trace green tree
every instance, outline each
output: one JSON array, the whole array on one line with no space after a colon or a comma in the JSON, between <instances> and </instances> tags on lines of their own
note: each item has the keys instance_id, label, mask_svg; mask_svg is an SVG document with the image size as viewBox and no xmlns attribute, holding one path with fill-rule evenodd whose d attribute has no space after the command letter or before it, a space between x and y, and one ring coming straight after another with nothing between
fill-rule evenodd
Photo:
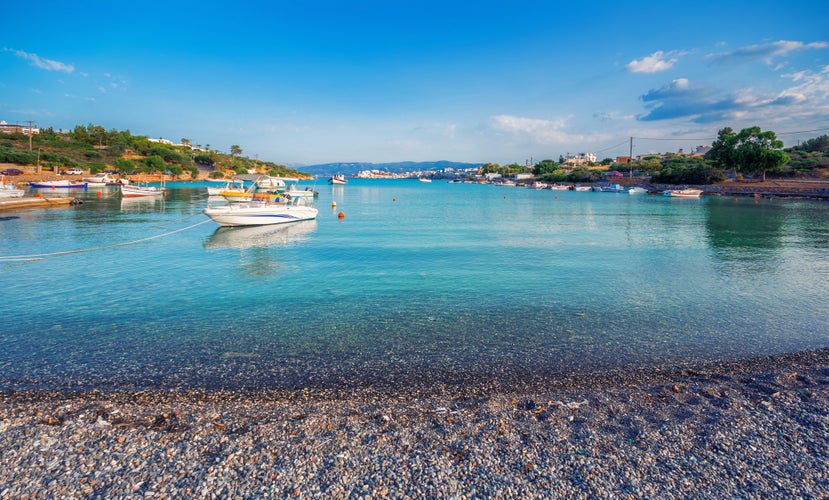
<instances>
[{"instance_id":1,"label":"green tree","mask_svg":"<svg viewBox=\"0 0 829 500\"><path fill-rule=\"evenodd\" d=\"M829 135L823 135L816 138L810 139L805 141L793 149L798 149L809 152L824 152L829 151Z\"/></svg>"},{"instance_id":2,"label":"green tree","mask_svg":"<svg viewBox=\"0 0 829 500\"><path fill-rule=\"evenodd\" d=\"M122 173L131 173L135 169L135 165L133 161L123 158L118 158L114 163L115 169Z\"/></svg>"},{"instance_id":3,"label":"green tree","mask_svg":"<svg viewBox=\"0 0 829 500\"><path fill-rule=\"evenodd\" d=\"M144 161L142 170L148 172L161 171L165 170L165 164L163 159L159 156L148 156Z\"/></svg>"},{"instance_id":4,"label":"green tree","mask_svg":"<svg viewBox=\"0 0 829 500\"><path fill-rule=\"evenodd\" d=\"M718 138L712 143L712 147L705 155L705 159L710 160L714 166L726 170L732 169L736 178L737 167L736 156L736 147L738 139L737 135L730 127L726 127L718 131Z\"/></svg>"},{"instance_id":5,"label":"green tree","mask_svg":"<svg viewBox=\"0 0 829 500\"><path fill-rule=\"evenodd\" d=\"M554 172L559 169L559 165L551 159L545 159L538 163L533 166L533 176L539 177L545 174Z\"/></svg>"},{"instance_id":6,"label":"green tree","mask_svg":"<svg viewBox=\"0 0 829 500\"><path fill-rule=\"evenodd\" d=\"M598 182L601 178L601 174L599 171L590 169L582 166L574 167L567 176L567 180L571 182Z\"/></svg>"},{"instance_id":7,"label":"green tree","mask_svg":"<svg viewBox=\"0 0 829 500\"><path fill-rule=\"evenodd\" d=\"M736 160L743 172L750 173L761 173L765 182L767 172L779 172L783 166L789 161L789 156L782 150L783 142L777 139L773 131L762 132L759 127L752 127L741 130L737 137L738 144L735 151Z\"/></svg>"},{"instance_id":8,"label":"green tree","mask_svg":"<svg viewBox=\"0 0 829 500\"><path fill-rule=\"evenodd\" d=\"M236 145L231 145L230 150L230 155L232 160L234 156L237 156L242 154L242 149L240 146Z\"/></svg>"},{"instance_id":9,"label":"green tree","mask_svg":"<svg viewBox=\"0 0 829 500\"><path fill-rule=\"evenodd\" d=\"M494 163L486 163L480 167L480 170L481 174L494 173L498 173L501 168L500 164Z\"/></svg>"}]
</instances>

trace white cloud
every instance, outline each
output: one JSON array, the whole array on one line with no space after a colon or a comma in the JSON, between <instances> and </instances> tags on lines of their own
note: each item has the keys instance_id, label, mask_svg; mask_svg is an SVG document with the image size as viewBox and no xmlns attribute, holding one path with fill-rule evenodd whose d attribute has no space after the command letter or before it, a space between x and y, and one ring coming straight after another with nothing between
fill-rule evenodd
<instances>
[{"instance_id":1,"label":"white cloud","mask_svg":"<svg viewBox=\"0 0 829 500\"><path fill-rule=\"evenodd\" d=\"M786 56L793 52L805 50L817 50L829 47L829 42L822 41L807 43L796 41L782 40L765 44L759 44L743 47L730 52L707 55L708 58L718 62L727 62L743 60L761 60L769 65L773 64L773 59ZM785 63L780 63L777 68L785 67Z\"/></svg>"},{"instance_id":2,"label":"white cloud","mask_svg":"<svg viewBox=\"0 0 829 500\"><path fill-rule=\"evenodd\" d=\"M74 70L74 65L61 62L49 59L42 58L36 54L31 54L21 50L4 49L4 51L11 51L17 56L26 60L36 67L49 71L59 71L68 73L72 73Z\"/></svg>"},{"instance_id":3,"label":"white cloud","mask_svg":"<svg viewBox=\"0 0 829 500\"><path fill-rule=\"evenodd\" d=\"M673 67L680 57L686 54L685 52L672 51L668 52L658 51L650 55L638 60L634 60L627 64L628 71L635 73L654 73L664 71Z\"/></svg>"},{"instance_id":4,"label":"white cloud","mask_svg":"<svg viewBox=\"0 0 829 500\"><path fill-rule=\"evenodd\" d=\"M556 144L572 142L582 142L586 139L584 135L567 133L563 130L571 117L561 118L554 120L548 120L505 115L491 116L490 123L493 130L510 133L541 144Z\"/></svg>"}]
</instances>

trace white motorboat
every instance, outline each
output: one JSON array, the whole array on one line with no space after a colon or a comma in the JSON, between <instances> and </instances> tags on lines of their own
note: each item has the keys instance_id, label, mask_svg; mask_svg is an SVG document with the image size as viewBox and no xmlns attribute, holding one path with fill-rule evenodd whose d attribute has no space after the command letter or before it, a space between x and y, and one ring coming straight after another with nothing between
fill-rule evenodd
<instances>
[{"instance_id":1,"label":"white motorboat","mask_svg":"<svg viewBox=\"0 0 829 500\"><path fill-rule=\"evenodd\" d=\"M89 177L84 177L83 180L87 183L88 187L101 187L110 185L114 186L118 185L129 184L129 180L114 177L107 173L102 172Z\"/></svg>"},{"instance_id":2,"label":"white motorboat","mask_svg":"<svg viewBox=\"0 0 829 500\"><path fill-rule=\"evenodd\" d=\"M0 198L19 198L24 196L24 190L17 188L14 184L6 183L4 178L0 176Z\"/></svg>"},{"instance_id":3,"label":"white motorboat","mask_svg":"<svg viewBox=\"0 0 829 500\"><path fill-rule=\"evenodd\" d=\"M307 187L303 190L299 188L296 184L288 184L284 192L284 194L289 196L291 198L310 198L312 199L318 196L318 193L311 188L312 187Z\"/></svg>"},{"instance_id":4,"label":"white motorboat","mask_svg":"<svg viewBox=\"0 0 829 500\"><path fill-rule=\"evenodd\" d=\"M646 194L648 193L647 189L637 186L633 186L635 187L632 187L627 190L629 194Z\"/></svg>"},{"instance_id":5,"label":"white motorboat","mask_svg":"<svg viewBox=\"0 0 829 500\"><path fill-rule=\"evenodd\" d=\"M265 176L259 176L254 182L257 191L261 192L276 193L283 193L286 187L285 181L281 177Z\"/></svg>"},{"instance_id":6,"label":"white motorboat","mask_svg":"<svg viewBox=\"0 0 829 500\"><path fill-rule=\"evenodd\" d=\"M590 186L586 186L576 185L573 189L574 191L581 192L588 192L592 190L592 187Z\"/></svg>"},{"instance_id":7,"label":"white motorboat","mask_svg":"<svg viewBox=\"0 0 829 500\"><path fill-rule=\"evenodd\" d=\"M120 188L123 197L128 198L145 197L160 196L164 196L167 190L163 187L144 185L121 185Z\"/></svg>"},{"instance_id":8,"label":"white motorboat","mask_svg":"<svg viewBox=\"0 0 829 500\"><path fill-rule=\"evenodd\" d=\"M228 180L224 186L208 186L207 191L209 196L223 196L223 193L228 192L245 192L244 181L242 180Z\"/></svg>"},{"instance_id":9,"label":"white motorboat","mask_svg":"<svg viewBox=\"0 0 829 500\"><path fill-rule=\"evenodd\" d=\"M432 181L432 179L431 178L421 177L417 179L421 182L427 183L431 183Z\"/></svg>"},{"instance_id":10,"label":"white motorboat","mask_svg":"<svg viewBox=\"0 0 829 500\"><path fill-rule=\"evenodd\" d=\"M330 184L338 185L342 185L347 184L347 180L343 174L336 174L330 178L329 181Z\"/></svg>"},{"instance_id":11,"label":"white motorboat","mask_svg":"<svg viewBox=\"0 0 829 500\"><path fill-rule=\"evenodd\" d=\"M316 219L318 212L316 208L306 205L300 197L289 202L279 203L270 203L266 201L256 200L245 203L238 203L219 206L207 206L203 212L215 222L221 226L252 226L288 223Z\"/></svg>"},{"instance_id":12,"label":"white motorboat","mask_svg":"<svg viewBox=\"0 0 829 500\"><path fill-rule=\"evenodd\" d=\"M702 190L693 188L684 188L686 189L674 190L664 190L663 195L671 197L686 198L699 198L703 192Z\"/></svg>"}]
</instances>

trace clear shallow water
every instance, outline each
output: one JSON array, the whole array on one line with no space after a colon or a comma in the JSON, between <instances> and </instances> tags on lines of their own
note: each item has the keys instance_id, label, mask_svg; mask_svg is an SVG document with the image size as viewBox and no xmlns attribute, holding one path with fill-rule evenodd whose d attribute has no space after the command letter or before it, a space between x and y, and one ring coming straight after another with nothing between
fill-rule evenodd
<instances>
[{"instance_id":1,"label":"clear shallow water","mask_svg":"<svg viewBox=\"0 0 829 500\"><path fill-rule=\"evenodd\" d=\"M219 229L200 212L206 203L205 184L173 185L166 200L122 200L115 191L76 193L87 201L78 208L5 212L0 223L0 281L4 316L0 333L0 388L279 388L450 383L509 382L579 370L736 358L822 347L829 345L829 207L821 202L708 198L684 201L657 196L542 191L437 182L354 180L344 187L317 183L319 220L272 228ZM84 249L94 250L31 259L13 258Z\"/></svg>"}]
</instances>

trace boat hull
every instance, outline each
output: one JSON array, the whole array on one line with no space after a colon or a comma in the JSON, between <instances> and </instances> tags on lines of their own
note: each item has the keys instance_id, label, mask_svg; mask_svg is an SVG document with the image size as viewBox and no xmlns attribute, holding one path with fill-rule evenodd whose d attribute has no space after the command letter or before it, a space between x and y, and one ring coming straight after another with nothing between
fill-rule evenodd
<instances>
[{"instance_id":1,"label":"boat hull","mask_svg":"<svg viewBox=\"0 0 829 500\"><path fill-rule=\"evenodd\" d=\"M122 184L121 189L122 196L125 198L152 197L153 196L164 196L165 192L165 188L151 187L143 187L123 185Z\"/></svg>"},{"instance_id":2,"label":"boat hull","mask_svg":"<svg viewBox=\"0 0 829 500\"><path fill-rule=\"evenodd\" d=\"M86 182L58 181L54 181L52 182L29 182L29 186L32 188L41 189L84 189L88 186Z\"/></svg>"},{"instance_id":3,"label":"boat hull","mask_svg":"<svg viewBox=\"0 0 829 500\"><path fill-rule=\"evenodd\" d=\"M685 189L683 190L669 190L662 192L666 196L680 198L698 198L702 195L702 190L692 189Z\"/></svg>"},{"instance_id":4,"label":"boat hull","mask_svg":"<svg viewBox=\"0 0 829 500\"><path fill-rule=\"evenodd\" d=\"M204 209L204 213L219 225L224 227L255 226L281 224L316 219L318 212L317 208L299 205L245 205L233 204L224 206L208 207Z\"/></svg>"}]
</instances>

